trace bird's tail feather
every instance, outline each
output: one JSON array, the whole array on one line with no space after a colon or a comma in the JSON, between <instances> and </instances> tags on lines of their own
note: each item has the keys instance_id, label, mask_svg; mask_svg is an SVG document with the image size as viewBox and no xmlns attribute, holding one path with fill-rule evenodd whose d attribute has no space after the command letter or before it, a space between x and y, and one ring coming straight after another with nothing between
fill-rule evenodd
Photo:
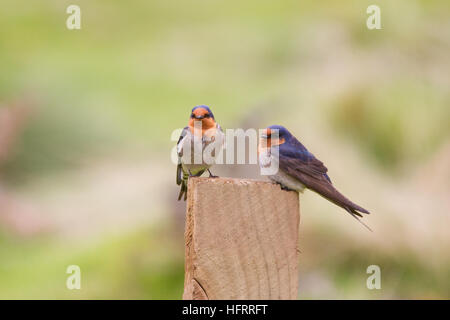
<instances>
[{"instance_id":1,"label":"bird's tail feather","mask_svg":"<svg viewBox=\"0 0 450 320\"><path fill-rule=\"evenodd\" d=\"M344 209L354 218L360 223L365 226L368 230L372 231L371 228L364 223L359 219L363 217L361 213L370 214L369 211L357 205L351 201L343 195L330 183L326 188L321 188L319 194L328 200L340 207Z\"/></svg>"},{"instance_id":2,"label":"bird's tail feather","mask_svg":"<svg viewBox=\"0 0 450 320\"><path fill-rule=\"evenodd\" d=\"M357 216L362 217L361 213L370 214L370 212L369 211L354 203L342 194L331 184L330 183L327 191L331 191L326 193L320 194L330 201L343 208L350 212L351 214L355 214Z\"/></svg>"},{"instance_id":3,"label":"bird's tail feather","mask_svg":"<svg viewBox=\"0 0 450 320\"><path fill-rule=\"evenodd\" d=\"M181 185L180 192L178 198L178 200L182 200L181 199L184 194L184 201L188 200L187 199L188 181L189 177L199 177L207 170L205 169L200 171L193 175L189 173L184 172L183 173L182 168L180 163L177 168L177 184ZM180 170L180 173L178 173L178 170Z\"/></svg>"},{"instance_id":4,"label":"bird's tail feather","mask_svg":"<svg viewBox=\"0 0 450 320\"><path fill-rule=\"evenodd\" d=\"M370 231L373 232L373 230L367 225L362 221L361 221L359 217L363 217L361 215L356 212L356 214L355 215L355 211L353 211L346 207L343 208L354 218L365 227Z\"/></svg>"},{"instance_id":5,"label":"bird's tail feather","mask_svg":"<svg viewBox=\"0 0 450 320\"><path fill-rule=\"evenodd\" d=\"M182 164L180 163L177 165L176 180L177 185L181 185L179 194L178 199L179 202L183 196L184 194L184 201L186 201L187 197L187 189L188 175L184 174L182 168Z\"/></svg>"},{"instance_id":6,"label":"bird's tail feather","mask_svg":"<svg viewBox=\"0 0 450 320\"><path fill-rule=\"evenodd\" d=\"M181 184L180 191L178 197L178 201L180 201L184 194L184 201L186 201L187 197L187 183L188 181L184 179L182 179Z\"/></svg>"},{"instance_id":7,"label":"bird's tail feather","mask_svg":"<svg viewBox=\"0 0 450 320\"><path fill-rule=\"evenodd\" d=\"M176 177L176 181L177 185L180 185L182 182L183 175L182 170L182 164L180 163L179 162L177 166Z\"/></svg>"}]
</instances>

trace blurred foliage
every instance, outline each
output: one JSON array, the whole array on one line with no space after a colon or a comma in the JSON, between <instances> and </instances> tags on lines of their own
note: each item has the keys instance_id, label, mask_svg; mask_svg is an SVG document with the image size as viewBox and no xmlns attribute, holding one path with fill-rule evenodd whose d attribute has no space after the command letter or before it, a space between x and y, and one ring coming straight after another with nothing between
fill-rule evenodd
<instances>
[{"instance_id":1,"label":"blurred foliage","mask_svg":"<svg viewBox=\"0 0 450 320\"><path fill-rule=\"evenodd\" d=\"M98 127L92 119L92 114L71 111L72 105L62 105L60 106L50 106L37 110L30 116L29 123L24 129L20 138L16 143L13 155L0 169L4 172L3 176L8 182L17 185L23 184L34 177L38 177L78 166L88 161L90 155L103 155L121 140L106 126Z\"/></svg>"},{"instance_id":2,"label":"blurred foliage","mask_svg":"<svg viewBox=\"0 0 450 320\"><path fill-rule=\"evenodd\" d=\"M343 299L440 299L448 297L450 278L450 259L443 256L438 267L432 264L409 248L391 248L387 250L361 244L348 245L352 241L344 237L335 230L327 228L311 228L303 231L301 244L300 265L300 299L321 298L333 298L337 296ZM366 286L367 278L372 274L366 272L367 267L372 265L379 266L381 271L381 290L368 290ZM324 281L330 282L325 290L319 294L312 288L305 284L309 275L321 275Z\"/></svg>"},{"instance_id":3,"label":"blurred foliage","mask_svg":"<svg viewBox=\"0 0 450 320\"><path fill-rule=\"evenodd\" d=\"M51 238L34 239L36 241L22 241L3 236L1 240L0 253L0 299L180 299L183 291L184 269L182 238L179 243L174 242L171 231L164 227L156 229L139 231L119 236L106 236L101 241L92 243L75 242L63 243ZM73 264L79 266L81 271L81 290L70 290L66 289L67 267Z\"/></svg>"},{"instance_id":4,"label":"blurred foliage","mask_svg":"<svg viewBox=\"0 0 450 320\"><path fill-rule=\"evenodd\" d=\"M366 45L364 41L370 41L370 48L389 46L411 53L418 64L427 59L435 47L448 48L449 44L432 34L423 24L429 16L441 17L449 5L444 1L417 2L399 1L394 4L382 0L383 23L390 32L372 32L365 28L367 1L349 1L318 4L313 1L300 1L217 2L211 3L195 0L180 7L170 2L140 0L131 7L118 2L102 1L76 1L82 7L82 30L68 31L65 26L65 8L74 1L42 1L28 9L24 1L6 2L0 15L0 47L8 50L0 50L0 97L5 101L26 94L35 95L40 111L25 134L24 142L6 169L8 179L23 178L46 167L56 169L79 164L79 156L96 155L97 146L113 149L133 141L151 145L158 150L167 150L168 141L156 137L168 137L173 129L184 126L184 117L173 117L200 103L211 104L219 113L223 127L233 127L236 118L245 114L244 107L270 99L291 95L294 84L289 77L290 68L297 63L306 65L317 54L308 44L311 29L327 23L341 23L352 37L354 46ZM421 143L427 147L420 155L424 155L449 136L446 124L448 117L448 89L400 78L388 84L358 88L342 100L333 120L338 128L359 139L361 145L384 166L397 165L405 158L418 155ZM436 132L429 132L437 118L440 122ZM413 113L414 119L402 118L404 111ZM412 19L399 19L400 12ZM417 131L406 126L422 128Z\"/></svg>"},{"instance_id":5,"label":"blurred foliage","mask_svg":"<svg viewBox=\"0 0 450 320\"><path fill-rule=\"evenodd\" d=\"M364 285L367 279L370 274L365 273L361 266L369 266L373 264L381 267L381 282L384 293L375 290L365 292L366 298L378 298L387 297L398 299L434 299L448 296L448 282L450 280L448 271L450 267L450 261L443 261L442 268L438 269L432 267L412 252L404 250L399 251L394 254L382 252L374 250L362 250L359 247L358 250L352 249L340 254L324 265L333 267L326 270L335 282L335 286L343 291L351 292L352 288L360 287L361 291L365 291ZM357 295L352 298L358 298Z\"/></svg>"},{"instance_id":6,"label":"blurred foliage","mask_svg":"<svg viewBox=\"0 0 450 320\"><path fill-rule=\"evenodd\" d=\"M393 170L397 169L406 163L423 161L444 143L448 141L450 134L450 93L437 90L433 87L424 83L416 83L406 79L402 79L386 83L376 87L366 87L355 89L337 102L338 106L331 113L331 119L336 128L354 140L363 149L373 155L374 159L386 169Z\"/></svg>"}]
</instances>

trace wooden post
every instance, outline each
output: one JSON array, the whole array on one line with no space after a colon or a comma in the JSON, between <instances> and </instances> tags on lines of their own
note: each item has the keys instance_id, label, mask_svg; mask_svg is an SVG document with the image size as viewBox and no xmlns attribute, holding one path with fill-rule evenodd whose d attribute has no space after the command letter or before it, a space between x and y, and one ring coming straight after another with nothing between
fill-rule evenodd
<instances>
[{"instance_id":1,"label":"wooden post","mask_svg":"<svg viewBox=\"0 0 450 320\"><path fill-rule=\"evenodd\" d=\"M298 254L299 198L297 192L281 190L279 185L268 182L252 180L224 178L190 178L188 186L188 196L186 214L185 247L185 278L183 299L296 299L298 292Z\"/></svg>"}]
</instances>

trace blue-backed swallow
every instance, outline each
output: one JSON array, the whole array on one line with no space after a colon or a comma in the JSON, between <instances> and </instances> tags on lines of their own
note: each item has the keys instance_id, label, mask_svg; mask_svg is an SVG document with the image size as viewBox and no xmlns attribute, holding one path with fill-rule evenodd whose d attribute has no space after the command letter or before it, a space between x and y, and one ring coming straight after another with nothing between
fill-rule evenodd
<instances>
[{"instance_id":1,"label":"blue-backed swallow","mask_svg":"<svg viewBox=\"0 0 450 320\"><path fill-rule=\"evenodd\" d=\"M259 161L261 168L268 167L274 160L278 168L277 174L269 175L269 179L281 185L283 189L301 192L306 188L314 191L326 199L343 208L356 219L370 230L370 228L358 219L363 216L361 213L369 214L369 211L355 204L339 192L333 185L330 178L327 173L328 170L320 160L319 160L283 126L273 125L268 127L261 132L258 150L259 154Z\"/></svg>"},{"instance_id":2,"label":"blue-backed swallow","mask_svg":"<svg viewBox=\"0 0 450 320\"><path fill-rule=\"evenodd\" d=\"M209 168L213 165L217 156L223 147L224 141L224 134L219 124L216 122L213 114L209 107L204 105L199 105L192 109L188 125L182 131L177 144L178 161L176 179L177 184L182 186L178 198L180 201L184 194L184 201L187 197L187 185L189 177L196 176L201 176L205 171L209 172L210 177L215 177L211 172Z\"/></svg>"}]
</instances>

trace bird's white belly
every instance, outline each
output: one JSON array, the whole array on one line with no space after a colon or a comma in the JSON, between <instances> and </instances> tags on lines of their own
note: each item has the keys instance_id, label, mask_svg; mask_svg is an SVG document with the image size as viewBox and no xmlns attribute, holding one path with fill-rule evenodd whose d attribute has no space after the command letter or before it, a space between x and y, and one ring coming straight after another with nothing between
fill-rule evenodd
<instances>
[{"instance_id":1,"label":"bird's white belly","mask_svg":"<svg viewBox=\"0 0 450 320\"><path fill-rule=\"evenodd\" d=\"M305 188L305 186L299 181L293 177L287 174L280 169L279 169L277 173L277 174L269 176L269 179L278 183L292 190L298 191L299 192L303 192Z\"/></svg>"},{"instance_id":2,"label":"bird's white belly","mask_svg":"<svg viewBox=\"0 0 450 320\"><path fill-rule=\"evenodd\" d=\"M205 148L209 147L209 150L214 150L211 148L216 148L220 151L223 145L223 134L221 131L220 134L215 135L220 138L212 141L208 141L206 142L201 139L194 138L191 134L186 135L186 136L181 143L181 148L183 148L183 155L181 159L182 164L184 172L189 172L193 175L195 175L199 172L210 168L214 164L216 156L215 152L211 154L210 152L205 155Z\"/></svg>"},{"instance_id":3,"label":"bird's white belly","mask_svg":"<svg viewBox=\"0 0 450 320\"><path fill-rule=\"evenodd\" d=\"M305 187L302 183L293 177L287 174L279 168L279 163L276 150L272 150L269 153L267 149L261 151L259 158L260 165L262 169L265 168L274 167L274 166L278 168L277 172L268 176L270 180L278 183L292 190L300 192L304 191Z\"/></svg>"}]
</instances>

